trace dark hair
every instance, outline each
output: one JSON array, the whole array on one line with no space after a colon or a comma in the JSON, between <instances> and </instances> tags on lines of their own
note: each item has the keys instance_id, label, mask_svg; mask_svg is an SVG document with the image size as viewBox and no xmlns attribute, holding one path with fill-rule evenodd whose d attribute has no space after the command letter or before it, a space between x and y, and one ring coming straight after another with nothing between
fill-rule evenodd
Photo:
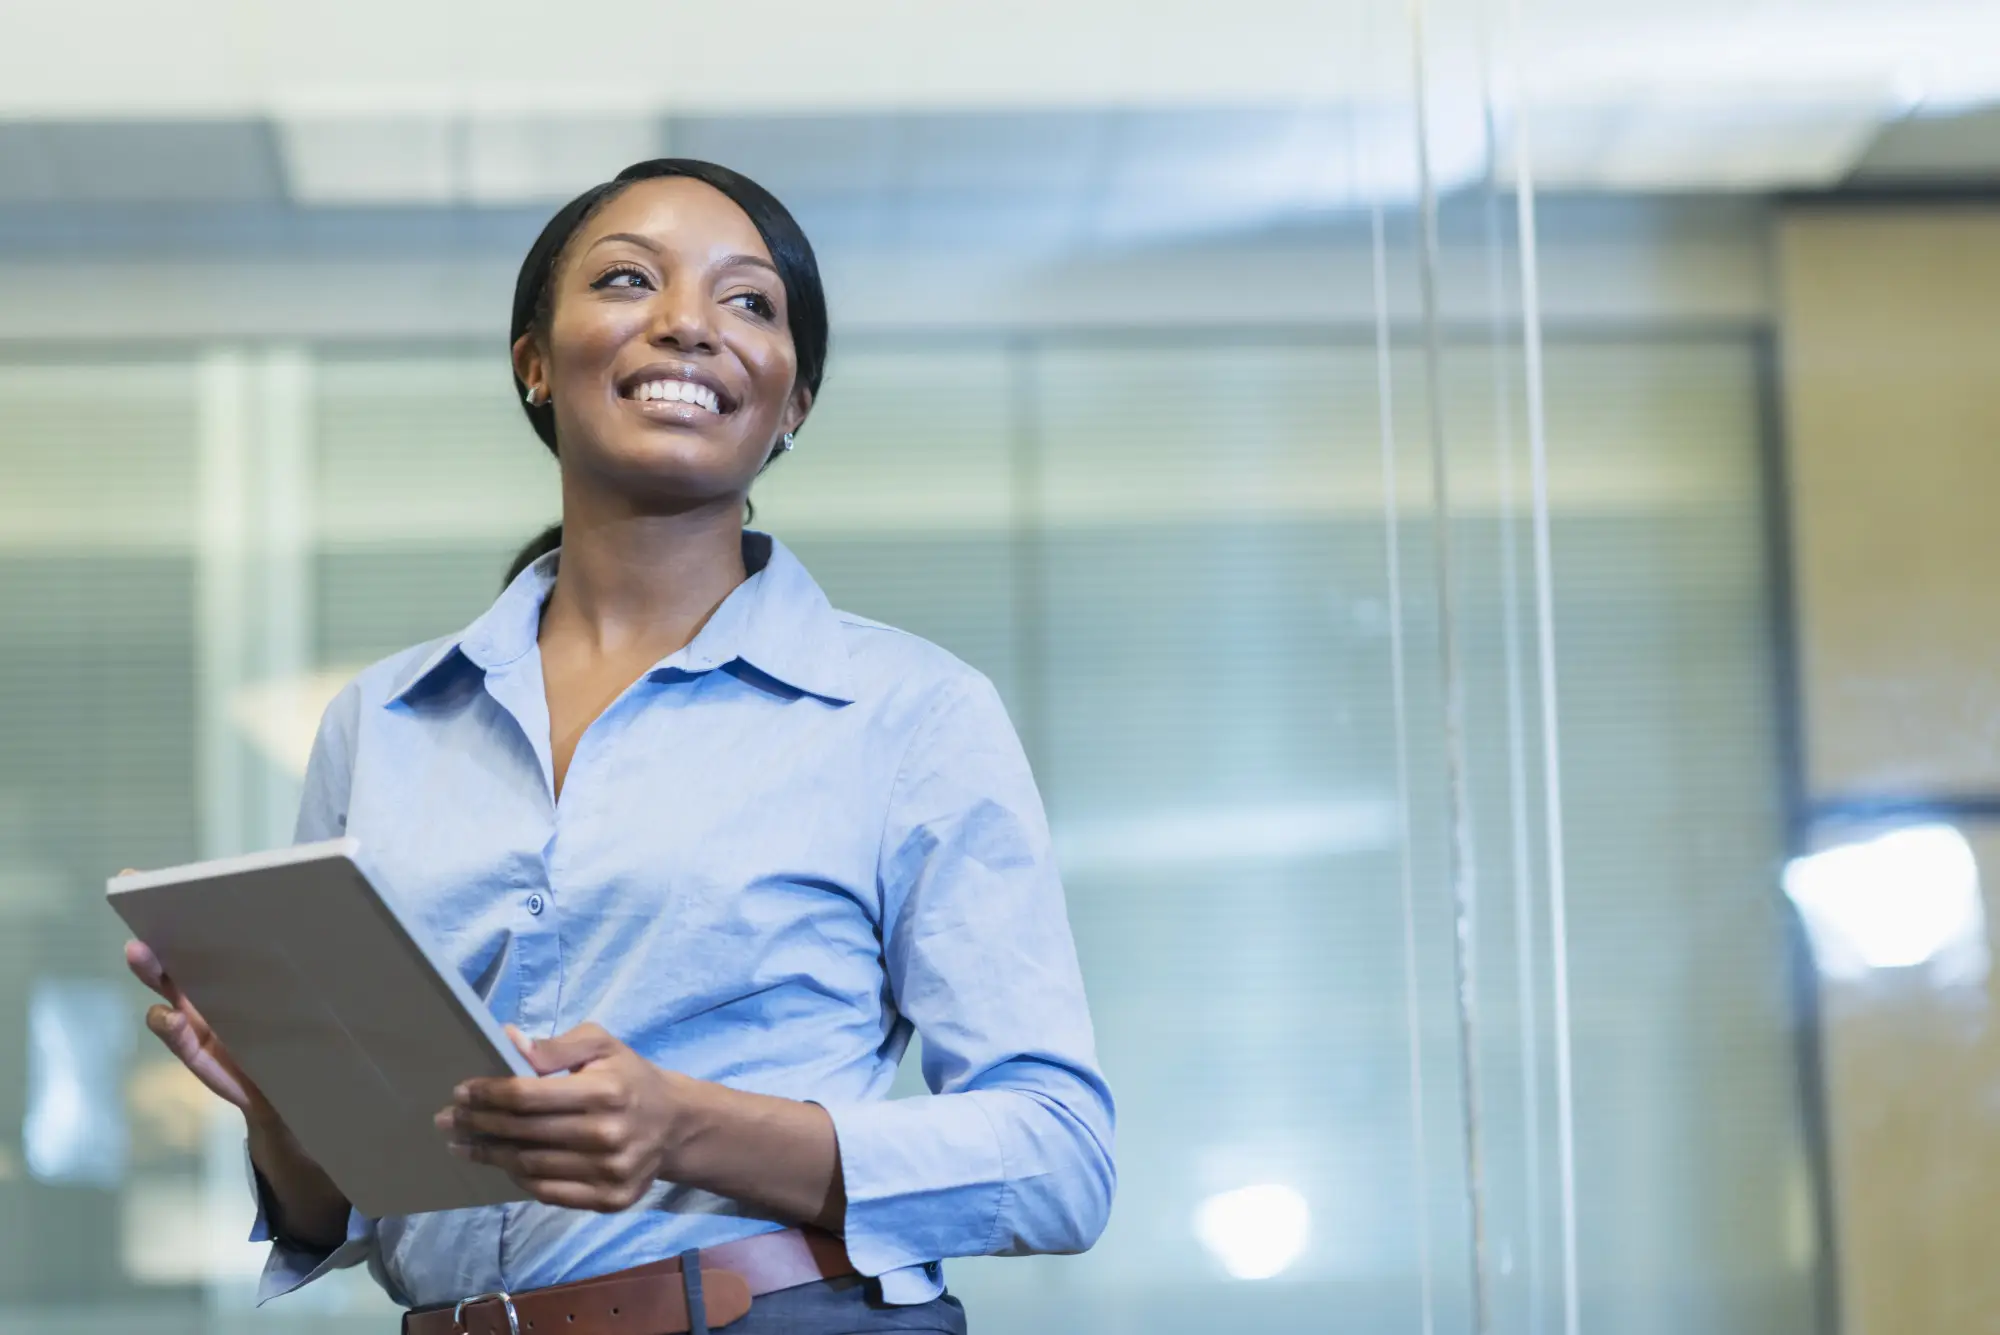
<instances>
[{"instance_id":1,"label":"dark hair","mask_svg":"<svg viewBox=\"0 0 2000 1335\"><path fill-rule=\"evenodd\" d=\"M516 281L509 337L509 351L528 332L545 327L550 314L554 274L572 237L588 220L635 181L681 176L704 182L730 199L748 216L769 251L785 289L789 328L795 347L798 380L816 396L823 377L829 342L827 305L815 255L808 238L785 206L758 183L728 168L695 159L665 158L636 163L567 203L549 220L527 253ZM514 375L515 394L535 432L552 453L559 453L552 403L526 404L526 384ZM562 530L558 523L537 536L515 557L507 577L508 584L530 563L561 546Z\"/></svg>"}]
</instances>

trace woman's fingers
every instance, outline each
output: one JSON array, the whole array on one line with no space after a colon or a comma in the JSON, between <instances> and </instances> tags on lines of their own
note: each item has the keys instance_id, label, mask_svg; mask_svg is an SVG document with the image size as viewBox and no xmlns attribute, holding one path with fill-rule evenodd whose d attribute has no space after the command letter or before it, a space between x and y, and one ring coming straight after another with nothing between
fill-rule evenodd
<instances>
[{"instance_id":1,"label":"woman's fingers","mask_svg":"<svg viewBox=\"0 0 2000 1335\"><path fill-rule=\"evenodd\" d=\"M150 947L137 940L129 940L125 946L125 957L129 970L147 987L163 997L169 997L168 986L163 967Z\"/></svg>"},{"instance_id":2,"label":"woman's fingers","mask_svg":"<svg viewBox=\"0 0 2000 1335\"><path fill-rule=\"evenodd\" d=\"M516 1181L521 1183L535 1198L543 1203L564 1208L609 1213L619 1212L633 1207L644 1197L644 1191L629 1185L610 1186L589 1184L559 1179L546 1180L516 1177Z\"/></svg>"},{"instance_id":3,"label":"woman's fingers","mask_svg":"<svg viewBox=\"0 0 2000 1335\"><path fill-rule=\"evenodd\" d=\"M632 1207L643 1197L652 1180L642 1174L622 1168L616 1160L561 1150L527 1147L487 1141L453 1141L452 1152L471 1161L498 1167L544 1203L575 1209L614 1212Z\"/></svg>"},{"instance_id":4,"label":"woman's fingers","mask_svg":"<svg viewBox=\"0 0 2000 1335\"><path fill-rule=\"evenodd\" d=\"M211 1036L183 1012L166 1004L154 1004L147 1012L147 1026L178 1059L212 1092L239 1107L249 1106L249 1096L244 1080L213 1042Z\"/></svg>"},{"instance_id":5,"label":"woman's fingers","mask_svg":"<svg viewBox=\"0 0 2000 1335\"><path fill-rule=\"evenodd\" d=\"M238 1107L248 1109L253 1099L251 1088L206 1030L181 1010L169 1005L156 1003L147 1010L146 1025L209 1091Z\"/></svg>"},{"instance_id":6,"label":"woman's fingers","mask_svg":"<svg viewBox=\"0 0 2000 1335\"><path fill-rule=\"evenodd\" d=\"M453 1153L474 1162L489 1164L521 1180L554 1180L599 1185L615 1180L617 1176L602 1158L568 1150L521 1146L503 1142L455 1140L449 1144Z\"/></svg>"},{"instance_id":7,"label":"woman's fingers","mask_svg":"<svg viewBox=\"0 0 2000 1335\"><path fill-rule=\"evenodd\" d=\"M206 1025L185 994L166 972L151 948L136 940L129 940L125 948L125 956L129 969L139 980L169 1003L186 1014L189 1019L205 1031Z\"/></svg>"},{"instance_id":8,"label":"woman's fingers","mask_svg":"<svg viewBox=\"0 0 2000 1335\"><path fill-rule=\"evenodd\" d=\"M245 1111L268 1111L268 1103L233 1061L197 1009L167 973L155 952L142 941L128 940L124 953L129 970L165 1002L149 1008L146 1018L147 1028L213 1093Z\"/></svg>"},{"instance_id":9,"label":"woman's fingers","mask_svg":"<svg viewBox=\"0 0 2000 1335\"><path fill-rule=\"evenodd\" d=\"M486 1110L455 1108L443 1109L434 1119L435 1126L462 1139L481 1138L522 1144L575 1149L596 1154L615 1151L621 1143L617 1126L603 1114L562 1114L536 1117Z\"/></svg>"},{"instance_id":10,"label":"woman's fingers","mask_svg":"<svg viewBox=\"0 0 2000 1335\"><path fill-rule=\"evenodd\" d=\"M137 977L181 1015L194 1032L199 1042L207 1043L211 1032L204 1019L182 991L165 972L150 948L137 941L129 941L126 947L127 965Z\"/></svg>"},{"instance_id":11,"label":"woman's fingers","mask_svg":"<svg viewBox=\"0 0 2000 1335\"><path fill-rule=\"evenodd\" d=\"M516 1041L523 1044L523 1053L539 1073L546 1075L562 1071L573 1071L592 1062L614 1057L626 1046L593 1021L586 1023L549 1039L523 1041L516 1031Z\"/></svg>"},{"instance_id":12,"label":"woman's fingers","mask_svg":"<svg viewBox=\"0 0 2000 1335\"><path fill-rule=\"evenodd\" d=\"M177 1058L190 1065L200 1054L200 1039L193 1032L184 1015L171 1006L156 1003L148 1008L146 1019L148 1029L158 1037Z\"/></svg>"},{"instance_id":13,"label":"woman's fingers","mask_svg":"<svg viewBox=\"0 0 2000 1335\"><path fill-rule=\"evenodd\" d=\"M565 1181L548 1181L526 1180L521 1182L540 1202L568 1209L603 1209L598 1203L602 1196L601 1188Z\"/></svg>"},{"instance_id":14,"label":"woman's fingers","mask_svg":"<svg viewBox=\"0 0 2000 1335\"><path fill-rule=\"evenodd\" d=\"M621 1086L589 1074L554 1078L484 1078L467 1081L455 1091L455 1106L468 1109L508 1112L529 1116L537 1116L619 1109Z\"/></svg>"}]
</instances>

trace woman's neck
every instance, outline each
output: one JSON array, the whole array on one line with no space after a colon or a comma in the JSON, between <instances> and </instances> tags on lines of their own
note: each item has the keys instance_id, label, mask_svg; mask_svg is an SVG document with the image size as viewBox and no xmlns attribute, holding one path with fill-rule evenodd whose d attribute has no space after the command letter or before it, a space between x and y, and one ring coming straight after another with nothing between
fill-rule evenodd
<instances>
[{"instance_id":1,"label":"woman's neck","mask_svg":"<svg viewBox=\"0 0 2000 1335\"><path fill-rule=\"evenodd\" d=\"M747 576L743 555L740 501L668 514L636 514L627 507L592 504L565 487L563 542L556 583L543 613L542 636L545 643L553 636L607 655L667 656L691 641L715 610Z\"/></svg>"}]
</instances>

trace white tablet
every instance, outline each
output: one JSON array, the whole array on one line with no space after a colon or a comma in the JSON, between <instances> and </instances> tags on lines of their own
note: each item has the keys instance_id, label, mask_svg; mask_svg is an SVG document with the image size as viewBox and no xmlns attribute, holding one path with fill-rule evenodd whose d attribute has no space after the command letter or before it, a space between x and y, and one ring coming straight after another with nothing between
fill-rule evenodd
<instances>
[{"instance_id":1,"label":"white tablet","mask_svg":"<svg viewBox=\"0 0 2000 1335\"><path fill-rule=\"evenodd\" d=\"M107 883L109 903L160 961L311 1155L364 1216L402 1215L528 1199L501 1171L453 1157L432 1121L462 1079L534 1074L482 1002L359 868L356 840L342 839L271 852L119 877Z\"/></svg>"}]
</instances>

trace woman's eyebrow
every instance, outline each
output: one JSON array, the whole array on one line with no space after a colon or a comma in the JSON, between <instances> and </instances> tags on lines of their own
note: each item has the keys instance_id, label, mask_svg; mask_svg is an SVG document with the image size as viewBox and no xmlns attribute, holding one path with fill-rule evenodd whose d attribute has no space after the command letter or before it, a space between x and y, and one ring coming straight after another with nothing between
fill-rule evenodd
<instances>
[{"instance_id":1,"label":"woman's eyebrow","mask_svg":"<svg viewBox=\"0 0 2000 1335\"><path fill-rule=\"evenodd\" d=\"M608 234L599 238L591 244L590 250L611 242L623 242L633 244L656 254L660 253L661 249L660 245L652 239L639 234L624 232Z\"/></svg>"},{"instance_id":2,"label":"woman's eyebrow","mask_svg":"<svg viewBox=\"0 0 2000 1335\"><path fill-rule=\"evenodd\" d=\"M773 263L761 257L748 254L734 254L725 258L717 267L724 268L753 267L763 269L775 275L779 272Z\"/></svg>"},{"instance_id":3,"label":"woman's eyebrow","mask_svg":"<svg viewBox=\"0 0 2000 1335\"><path fill-rule=\"evenodd\" d=\"M656 241L640 234L625 232L605 234L593 242L590 249L614 242L622 242L636 245L657 255L663 252L662 246ZM772 262L762 257L745 253L727 255L716 267L723 268L756 267L777 275L778 270Z\"/></svg>"}]
</instances>

